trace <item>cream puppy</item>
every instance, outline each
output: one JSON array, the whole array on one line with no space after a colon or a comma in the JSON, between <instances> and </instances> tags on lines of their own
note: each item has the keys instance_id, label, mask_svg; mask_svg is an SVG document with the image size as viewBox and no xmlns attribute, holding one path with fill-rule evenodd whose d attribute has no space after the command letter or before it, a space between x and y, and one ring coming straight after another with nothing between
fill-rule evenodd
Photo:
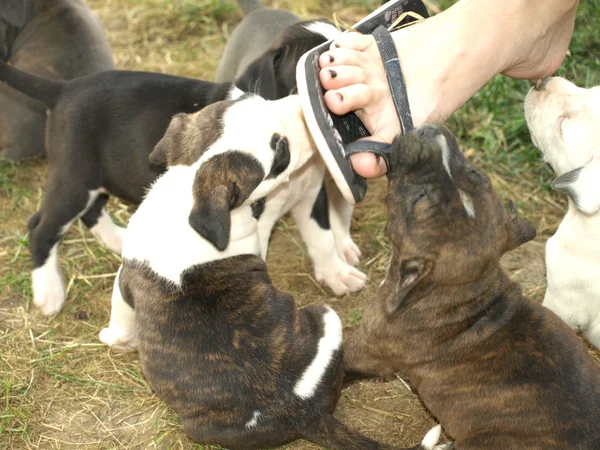
<instances>
[{"instance_id":1,"label":"cream puppy","mask_svg":"<svg viewBox=\"0 0 600 450\"><path fill-rule=\"evenodd\" d=\"M548 240L546 248L547 289L543 304L557 314L571 327L579 330L595 347L600 348L600 86L588 89L581 88L562 78L555 77L540 80L528 94L525 101L525 115L533 142L542 152L546 160L559 177L551 184L554 189L567 194L569 198L568 210L555 235Z\"/></svg>"}]
</instances>

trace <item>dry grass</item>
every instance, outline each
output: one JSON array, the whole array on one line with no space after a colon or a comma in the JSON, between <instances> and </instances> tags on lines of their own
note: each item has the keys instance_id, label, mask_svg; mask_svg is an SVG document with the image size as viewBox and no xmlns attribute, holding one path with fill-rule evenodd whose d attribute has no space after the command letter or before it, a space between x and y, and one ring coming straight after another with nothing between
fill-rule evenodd
<instances>
[{"instance_id":1,"label":"dry grass","mask_svg":"<svg viewBox=\"0 0 600 450\"><path fill-rule=\"evenodd\" d=\"M151 393L142 376L137 354L114 354L98 343L97 335L108 322L113 278L121 259L102 247L78 224L65 237L61 251L61 264L67 279L69 294L65 308L56 318L46 319L31 305L26 227L27 218L40 206L46 165L43 159L16 164L2 163L0 174L0 359L0 448L58 448L69 449L140 448L183 449L194 448L182 431L177 416ZM214 0L201 1L131 0L91 0L90 4L104 21L118 67L131 70L148 70L211 79L229 33L241 17L233 4ZM270 249L269 267L276 286L295 295L299 305L327 301L339 312L346 325L360 320L363 304L375 291L388 259L389 249L383 236L385 180L370 183L368 198L357 208L352 227L353 236L364 253L360 268L369 275L369 284L362 293L337 299L313 280L311 265L291 219L284 219L277 224ZM388 381L374 380L354 384L344 390L337 414L343 421L373 437L399 446L414 445L434 422L418 400L399 379ZM541 237L506 256L504 266L523 286L526 294L541 300L545 287L543 253L543 241L553 232L564 210L563 202L528 179L505 178L502 167L490 174L504 197L516 199L526 215L538 229ZM369 10L369 2L354 6L333 2L283 0L266 2L270 6L293 10L304 17L337 14L343 21L352 22ZM474 126L492 130L502 140L502 129L498 123L481 121L458 124L472 133ZM110 212L124 224L131 211L125 206L112 199ZM483 164L487 156L481 151L465 147L465 152L474 162ZM316 449L313 445L298 441L286 447L290 449Z\"/></svg>"}]
</instances>

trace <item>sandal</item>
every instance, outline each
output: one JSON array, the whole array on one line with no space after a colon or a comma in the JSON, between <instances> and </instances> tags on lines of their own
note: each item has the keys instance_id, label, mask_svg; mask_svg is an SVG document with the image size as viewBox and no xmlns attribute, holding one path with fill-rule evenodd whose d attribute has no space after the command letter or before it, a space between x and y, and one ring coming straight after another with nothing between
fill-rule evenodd
<instances>
[{"instance_id":1,"label":"sandal","mask_svg":"<svg viewBox=\"0 0 600 450\"><path fill-rule=\"evenodd\" d=\"M366 192L367 186L365 179L355 173L348 158L351 154L361 152L371 152L384 158L389 170L391 170L391 144L359 139L371 135L354 112L340 116L328 111L324 101L324 90L319 79L319 56L330 49L331 40L314 48L302 56L298 63L296 73L298 91L307 125L318 149L330 173L347 202L352 205L362 200ZM390 89L403 132L413 129L412 119L407 97L405 84L396 49L389 30L414 22L419 16L423 18L429 17L427 11L421 0L391 0L353 26L351 30L366 34L373 34L382 57ZM413 12L417 15L407 15L406 12Z\"/></svg>"}]
</instances>

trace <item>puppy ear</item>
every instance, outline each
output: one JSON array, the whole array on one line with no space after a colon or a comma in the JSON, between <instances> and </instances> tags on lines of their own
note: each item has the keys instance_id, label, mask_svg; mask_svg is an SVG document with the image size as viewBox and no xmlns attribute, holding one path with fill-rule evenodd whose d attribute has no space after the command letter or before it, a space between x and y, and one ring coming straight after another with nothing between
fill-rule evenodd
<instances>
[{"instance_id":1,"label":"puppy ear","mask_svg":"<svg viewBox=\"0 0 600 450\"><path fill-rule=\"evenodd\" d=\"M510 251L535 238L536 234L536 229L520 217L513 201L509 201L510 212L508 218L508 238L506 251Z\"/></svg>"},{"instance_id":2,"label":"puppy ear","mask_svg":"<svg viewBox=\"0 0 600 450\"><path fill-rule=\"evenodd\" d=\"M571 199L577 208L586 214L594 214L600 210L600 153L597 153L594 157L591 162L584 166L562 175L553 181L551 185L553 189L559 192L566 193Z\"/></svg>"},{"instance_id":3,"label":"puppy ear","mask_svg":"<svg viewBox=\"0 0 600 450\"><path fill-rule=\"evenodd\" d=\"M195 176L193 187L194 205L189 215L188 222L193 229L210 242L220 251L225 250L229 244L231 228L230 211L242 205L265 177L264 169L258 160L247 154L234 151L229 151L215 156L204 163L198 170Z\"/></svg>"},{"instance_id":4,"label":"puppy ear","mask_svg":"<svg viewBox=\"0 0 600 450\"><path fill-rule=\"evenodd\" d=\"M2 0L0 3L0 17L12 25L18 28L22 28L25 24L29 16L31 10L32 0Z\"/></svg>"},{"instance_id":5,"label":"puppy ear","mask_svg":"<svg viewBox=\"0 0 600 450\"><path fill-rule=\"evenodd\" d=\"M412 258L401 261L400 268L399 279L394 294L387 299L385 306L387 315L393 314L400 309L424 296L433 286L433 282L430 281L430 277L433 271L434 263L432 260L424 258Z\"/></svg>"},{"instance_id":6,"label":"puppy ear","mask_svg":"<svg viewBox=\"0 0 600 450\"><path fill-rule=\"evenodd\" d=\"M279 64L284 54L284 50L280 48L276 48L268 50L256 59L235 82L236 86L243 91L257 94L267 100L276 100L288 94L286 91L282 96L278 91Z\"/></svg>"},{"instance_id":7,"label":"puppy ear","mask_svg":"<svg viewBox=\"0 0 600 450\"><path fill-rule=\"evenodd\" d=\"M185 116L184 112L176 115L172 118L168 127L165 133L159 142L158 142L149 156L149 160L151 164L162 167L165 167L169 164L173 165L174 161L174 157L176 149L181 147L181 139L185 126Z\"/></svg>"}]
</instances>

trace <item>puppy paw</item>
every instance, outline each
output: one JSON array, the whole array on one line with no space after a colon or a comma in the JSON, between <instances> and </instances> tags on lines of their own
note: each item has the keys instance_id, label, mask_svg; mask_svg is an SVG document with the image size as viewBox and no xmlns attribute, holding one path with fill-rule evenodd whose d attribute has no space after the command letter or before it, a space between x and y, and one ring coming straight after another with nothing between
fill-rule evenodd
<instances>
[{"instance_id":1,"label":"puppy paw","mask_svg":"<svg viewBox=\"0 0 600 450\"><path fill-rule=\"evenodd\" d=\"M41 311L46 316L53 316L59 313L64 305L66 294L65 288L60 273L55 270L50 270L45 266L35 269L32 273L32 280L33 302Z\"/></svg>"},{"instance_id":2,"label":"puppy paw","mask_svg":"<svg viewBox=\"0 0 600 450\"><path fill-rule=\"evenodd\" d=\"M94 236L102 242L110 250L120 255L122 252L122 245L125 228L116 225L105 211L102 217L99 219L97 224L93 227L90 230Z\"/></svg>"},{"instance_id":3,"label":"puppy paw","mask_svg":"<svg viewBox=\"0 0 600 450\"><path fill-rule=\"evenodd\" d=\"M135 334L119 328L109 328L111 327L102 329L99 335L100 341L109 346L111 349L119 351L132 351L136 349L138 345L138 340Z\"/></svg>"},{"instance_id":4,"label":"puppy paw","mask_svg":"<svg viewBox=\"0 0 600 450\"><path fill-rule=\"evenodd\" d=\"M315 275L318 282L326 284L334 293L337 297L348 293L359 291L365 287L367 279L367 275L343 261L339 258L335 258L331 263L315 269Z\"/></svg>"},{"instance_id":5,"label":"puppy paw","mask_svg":"<svg viewBox=\"0 0 600 450\"><path fill-rule=\"evenodd\" d=\"M337 245L337 250L340 257L343 261L353 266L357 266L360 260L361 252L358 246L354 242L350 236L346 237L341 244Z\"/></svg>"}]
</instances>

